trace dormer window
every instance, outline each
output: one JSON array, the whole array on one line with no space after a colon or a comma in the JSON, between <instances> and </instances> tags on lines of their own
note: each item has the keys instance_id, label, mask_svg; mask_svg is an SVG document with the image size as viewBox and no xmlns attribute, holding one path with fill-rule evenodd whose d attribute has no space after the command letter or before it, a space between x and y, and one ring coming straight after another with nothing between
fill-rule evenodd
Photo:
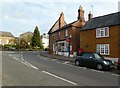
<instances>
[{"instance_id":1,"label":"dormer window","mask_svg":"<svg viewBox=\"0 0 120 88\"><path fill-rule=\"evenodd\" d=\"M96 31L96 38L105 37L109 37L109 27L105 27L103 28L97 28Z\"/></svg>"}]
</instances>

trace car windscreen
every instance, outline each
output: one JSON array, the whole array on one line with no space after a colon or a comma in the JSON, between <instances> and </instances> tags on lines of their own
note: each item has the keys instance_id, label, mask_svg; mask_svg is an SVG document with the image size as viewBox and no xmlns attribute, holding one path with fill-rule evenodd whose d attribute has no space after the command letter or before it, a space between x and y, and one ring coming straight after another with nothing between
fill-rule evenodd
<instances>
[{"instance_id":1,"label":"car windscreen","mask_svg":"<svg viewBox=\"0 0 120 88\"><path fill-rule=\"evenodd\" d=\"M95 60L96 59L104 59L102 56L96 53L94 53Z\"/></svg>"},{"instance_id":2,"label":"car windscreen","mask_svg":"<svg viewBox=\"0 0 120 88\"><path fill-rule=\"evenodd\" d=\"M93 58L93 54L89 53L86 53L82 54L82 57L85 59L89 59Z\"/></svg>"}]
</instances>

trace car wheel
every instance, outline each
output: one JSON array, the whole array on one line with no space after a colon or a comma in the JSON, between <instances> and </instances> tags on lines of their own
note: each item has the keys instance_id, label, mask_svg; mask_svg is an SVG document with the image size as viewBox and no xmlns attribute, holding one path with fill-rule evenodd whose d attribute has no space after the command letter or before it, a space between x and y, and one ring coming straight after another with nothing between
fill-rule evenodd
<instances>
[{"instance_id":1,"label":"car wheel","mask_svg":"<svg viewBox=\"0 0 120 88\"><path fill-rule=\"evenodd\" d=\"M103 68L102 64L97 64L97 70L103 70Z\"/></svg>"},{"instance_id":2,"label":"car wheel","mask_svg":"<svg viewBox=\"0 0 120 88\"><path fill-rule=\"evenodd\" d=\"M76 67L77 66L81 65L80 64L80 63L77 59L75 62Z\"/></svg>"}]
</instances>

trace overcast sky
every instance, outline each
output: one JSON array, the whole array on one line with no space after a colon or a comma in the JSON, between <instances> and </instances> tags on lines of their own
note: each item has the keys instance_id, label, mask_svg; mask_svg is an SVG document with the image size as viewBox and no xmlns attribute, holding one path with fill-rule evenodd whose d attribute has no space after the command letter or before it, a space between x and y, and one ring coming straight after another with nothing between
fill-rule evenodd
<instances>
[{"instance_id":1,"label":"overcast sky","mask_svg":"<svg viewBox=\"0 0 120 88\"><path fill-rule=\"evenodd\" d=\"M29 31L33 32L36 25L37 27L38 25L41 34L46 33L49 31L49 30L59 17L60 13L63 12L65 17L65 21L68 23L70 23L76 20L77 20L77 18L78 12L77 12L80 5L82 6L85 12L85 18L87 22L87 20L89 11L92 11L94 17L96 17L109 14L112 13L114 13L118 11L118 1L120 0L105 0L101 2L101 0L86 0L86 2L85 2L82 0L0 0L0 31L5 31L10 32L16 37L17 37L22 33ZM93 9L92 7L93 5Z\"/></svg>"}]
</instances>

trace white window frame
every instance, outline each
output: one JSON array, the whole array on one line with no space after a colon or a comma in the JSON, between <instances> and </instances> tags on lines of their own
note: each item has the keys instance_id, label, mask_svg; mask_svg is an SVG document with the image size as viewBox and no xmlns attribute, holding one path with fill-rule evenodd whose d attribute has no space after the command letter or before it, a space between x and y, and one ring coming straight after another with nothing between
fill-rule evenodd
<instances>
[{"instance_id":1,"label":"white window frame","mask_svg":"<svg viewBox=\"0 0 120 88\"><path fill-rule=\"evenodd\" d=\"M66 28L65 33L65 37L69 36L68 35L68 30Z\"/></svg>"},{"instance_id":2,"label":"white window frame","mask_svg":"<svg viewBox=\"0 0 120 88\"><path fill-rule=\"evenodd\" d=\"M104 27L102 28L97 28L96 31L96 38L107 37L109 37L109 27ZM107 31L107 36L106 34Z\"/></svg>"},{"instance_id":3,"label":"white window frame","mask_svg":"<svg viewBox=\"0 0 120 88\"><path fill-rule=\"evenodd\" d=\"M109 55L110 53L110 45L108 44L97 44L96 47L96 52L100 53L102 55ZM107 51L107 52L106 53L106 51Z\"/></svg>"}]
</instances>

